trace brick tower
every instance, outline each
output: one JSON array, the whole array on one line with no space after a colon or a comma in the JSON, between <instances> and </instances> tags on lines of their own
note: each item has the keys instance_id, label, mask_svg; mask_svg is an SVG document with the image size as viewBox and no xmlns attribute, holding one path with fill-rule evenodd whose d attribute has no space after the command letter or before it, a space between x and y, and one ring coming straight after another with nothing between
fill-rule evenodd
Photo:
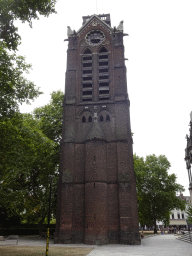
<instances>
[{"instance_id":1,"label":"brick tower","mask_svg":"<svg viewBox=\"0 0 192 256\"><path fill-rule=\"evenodd\" d=\"M123 39L123 22L116 28L112 28L109 14L95 15L83 17L83 25L77 32L73 31L68 26L68 38L67 65L65 91L63 132L62 137L60 174L58 194L57 222L55 236L55 243L75 243L98 244L116 243L129 244L140 244L140 237L138 227L138 220L136 186L133 164L132 143L129 112L129 101L127 91L126 72Z\"/></svg>"}]
</instances>

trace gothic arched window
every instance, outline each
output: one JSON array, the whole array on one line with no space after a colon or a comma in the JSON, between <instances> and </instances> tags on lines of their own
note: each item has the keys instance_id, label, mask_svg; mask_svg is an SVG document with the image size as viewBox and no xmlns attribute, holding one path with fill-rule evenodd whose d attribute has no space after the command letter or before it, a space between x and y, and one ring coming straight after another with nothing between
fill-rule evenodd
<instances>
[{"instance_id":1,"label":"gothic arched window","mask_svg":"<svg viewBox=\"0 0 192 256\"><path fill-rule=\"evenodd\" d=\"M108 114L106 117L106 121L110 121L110 116Z\"/></svg>"},{"instance_id":2,"label":"gothic arched window","mask_svg":"<svg viewBox=\"0 0 192 256\"><path fill-rule=\"evenodd\" d=\"M101 53L108 52L106 48L104 47L102 47L99 52Z\"/></svg>"},{"instance_id":3,"label":"gothic arched window","mask_svg":"<svg viewBox=\"0 0 192 256\"><path fill-rule=\"evenodd\" d=\"M100 117L100 121L102 122L104 120L102 114Z\"/></svg>"},{"instance_id":4,"label":"gothic arched window","mask_svg":"<svg viewBox=\"0 0 192 256\"><path fill-rule=\"evenodd\" d=\"M92 122L92 118L93 117L89 116L88 121L91 122Z\"/></svg>"},{"instance_id":5,"label":"gothic arched window","mask_svg":"<svg viewBox=\"0 0 192 256\"><path fill-rule=\"evenodd\" d=\"M90 49L86 49L83 54L92 54L92 53Z\"/></svg>"},{"instance_id":6,"label":"gothic arched window","mask_svg":"<svg viewBox=\"0 0 192 256\"><path fill-rule=\"evenodd\" d=\"M84 115L82 118L82 122L85 123L86 121L86 119Z\"/></svg>"}]
</instances>

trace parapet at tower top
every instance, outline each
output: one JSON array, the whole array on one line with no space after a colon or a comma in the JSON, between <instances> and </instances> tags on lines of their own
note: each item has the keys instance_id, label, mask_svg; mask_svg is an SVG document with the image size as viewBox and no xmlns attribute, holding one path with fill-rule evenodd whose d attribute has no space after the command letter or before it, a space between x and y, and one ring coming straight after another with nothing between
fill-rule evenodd
<instances>
[{"instance_id":1,"label":"parapet at tower top","mask_svg":"<svg viewBox=\"0 0 192 256\"><path fill-rule=\"evenodd\" d=\"M68 38L70 36L75 36L81 31L85 24L89 22L89 21L95 17L97 17L102 20L102 22L106 23L110 29L118 32L123 32L123 22L122 20L116 28L115 26L113 30L111 27L111 23L110 14L97 14L99 15L93 14L95 15L87 16L83 16L82 19L83 17L83 22L82 26L77 32L73 30L72 30L70 26L67 27L67 34ZM66 39L63 41L68 41L68 39ZM124 36L129 34L123 34Z\"/></svg>"},{"instance_id":2,"label":"parapet at tower top","mask_svg":"<svg viewBox=\"0 0 192 256\"><path fill-rule=\"evenodd\" d=\"M110 26L111 26L110 14L101 14L97 15L98 17ZM83 18L83 24L81 25L84 25L92 16L93 15L89 16L85 16L81 17Z\"/></svg>"}]
</instances>

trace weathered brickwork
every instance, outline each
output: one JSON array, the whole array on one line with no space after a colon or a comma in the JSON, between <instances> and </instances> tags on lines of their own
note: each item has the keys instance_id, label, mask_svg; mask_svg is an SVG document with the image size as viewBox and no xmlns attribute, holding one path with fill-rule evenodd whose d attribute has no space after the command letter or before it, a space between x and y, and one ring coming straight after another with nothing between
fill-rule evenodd
<instances>
[{"instance_id":1,"label":"weathered brickwork","mask_svg":"<svg viewBox=\"0 0 192 256\"><path fill-rule=\"evenodd\" d=\"M68 27L68 38L67 65L65 91L65 97L63 113L64 118L61 148L60 176L58 186L57 222L55 236L55 243L75 243L98 244L116 243L131 244L140 244L140 239L138 227L138 220L136 186L133 164L132 145L129 110L129 101L127 92L126 71L124 55L123 37L124 35L122 25L114 29L110 26L110 15L94 15L83 18L84 24L76 33Z\"/></svg>"}]
</instances>

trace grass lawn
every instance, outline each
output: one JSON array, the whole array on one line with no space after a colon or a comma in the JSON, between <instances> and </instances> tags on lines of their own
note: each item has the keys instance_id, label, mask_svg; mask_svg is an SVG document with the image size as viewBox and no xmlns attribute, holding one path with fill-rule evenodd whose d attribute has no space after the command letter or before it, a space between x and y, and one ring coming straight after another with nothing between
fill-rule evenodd
<instances>
[{"instance_id":1,"label":"grass lawn","mask_svg":"<svg viewBox=\"0 0 192 256\"><path fill-rule=\"evenodd\" d=\"M46 250L46 248L41 246L36 247L34 246L0 246L0 255L3 256L45 256ZM85 256L93 250L93 248L89 248L77 247L79 248L73 247L49 247L49 256Z\"/></svg>"}]
</instances>

